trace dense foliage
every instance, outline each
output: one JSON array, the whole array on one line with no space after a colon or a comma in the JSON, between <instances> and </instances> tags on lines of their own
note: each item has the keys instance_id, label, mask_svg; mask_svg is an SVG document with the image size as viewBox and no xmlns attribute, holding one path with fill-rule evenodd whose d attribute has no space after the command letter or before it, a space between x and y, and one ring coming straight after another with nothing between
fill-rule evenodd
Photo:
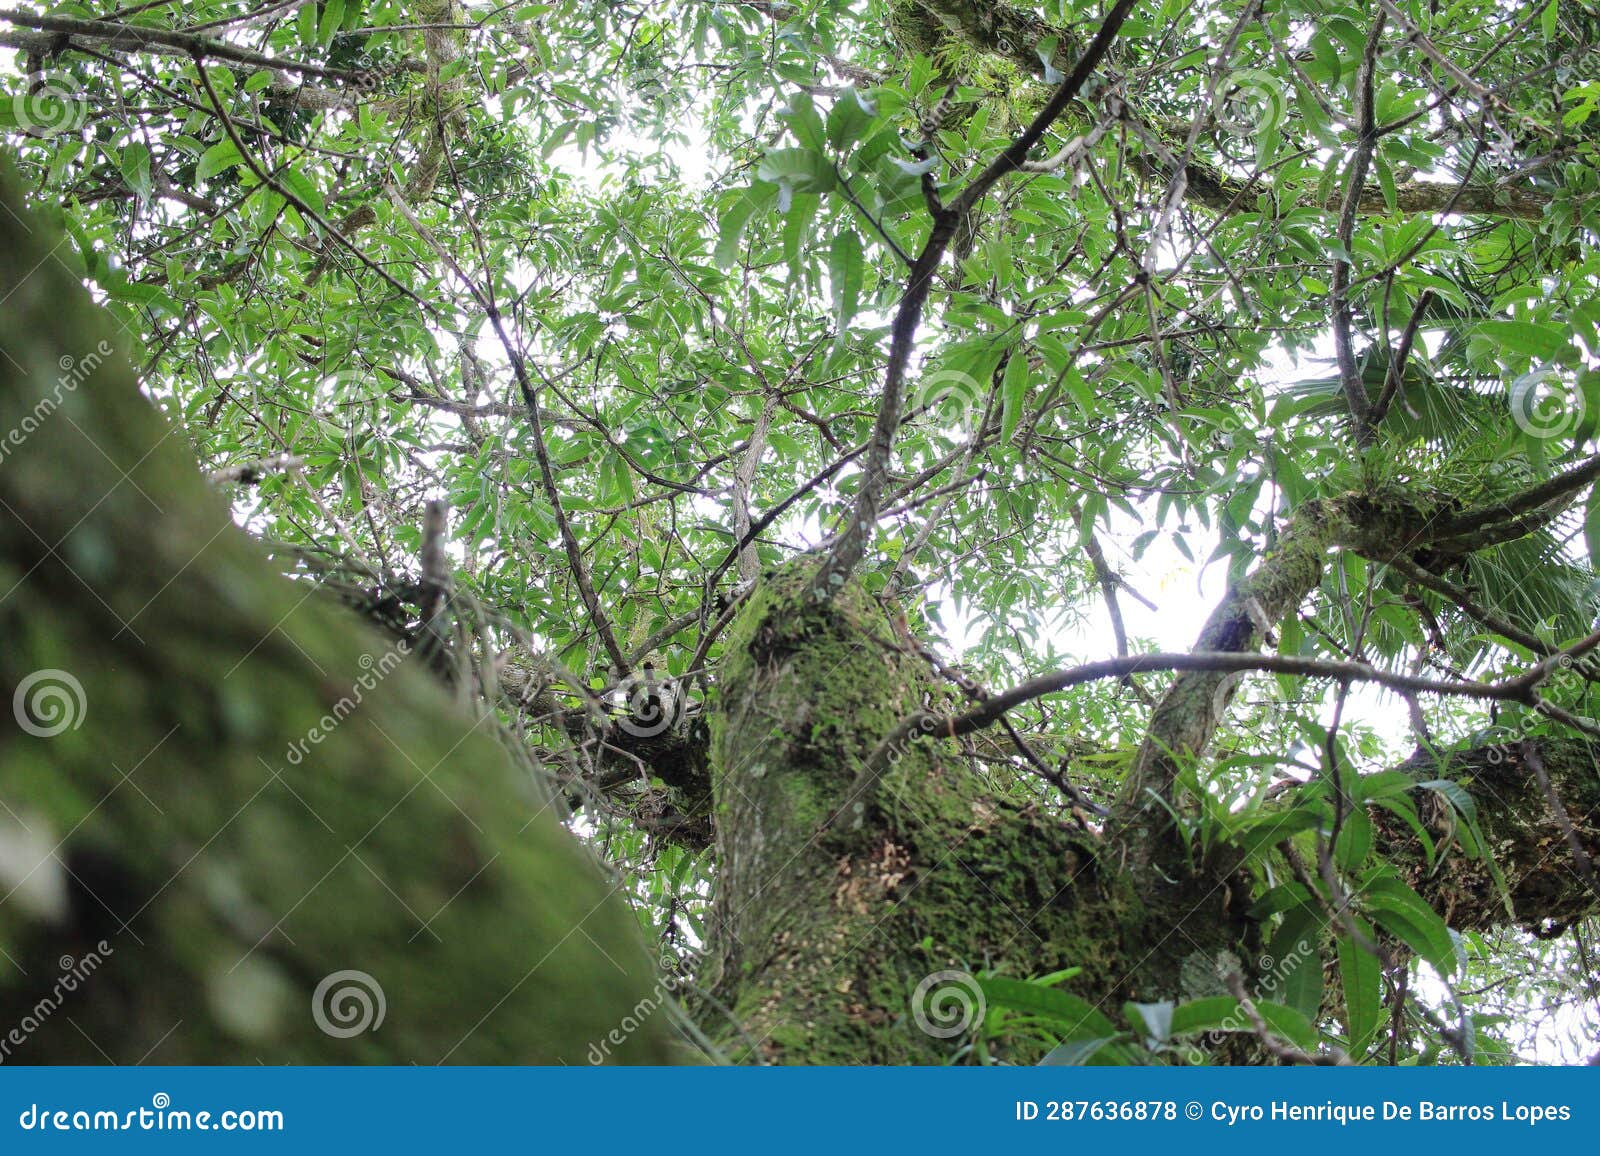
<instances>
[{"instance_id":1,"label":"dense foliage","mask_svg":"<svg viewBox=\"0 0 1600 1156\"><path fill-rule=\"evenodd\" d=\"M1468 792L1393 773L1410 753L1596 734L1591 679L1600 372L1600 13L1584 3L1098 0L684 0L492 5L451 0L160 0L113 10L79 2L0 10L0 44L16 53L0 121L34 200L67 230L55 253L116 317L152 397L287 571L330 590L388 631L426 641L444 679L496 705L517 749L573 803L574 824L627 878L646 931L693 966L718 878L701 721L715 712L729 623L765 571L827 553L875 486L860 582L936 672L962 671L927 696L937 714L1073 663L1190 645L1212 603L1311 539L1312 581L1253 595L1239 644L1198 649L1284 656L1276 672L1222 666L1202 696L1214 709L1166 755L1159 704L1187 686L1164 666L1019 697L1004 729L974 726L960 743L996 797L1115 826L1130 807L1167 815L1191 856L1242 846L1268 939L1329 926L1331 938L1271 1001L1278 1050L1394 1062L1582 1058L1598 1027L1591 923L1564 908L1469 921L1423 882L1454 856L1500 869ZM1027 957L983 962L990 1014L952 1056L1001 1059L1055 1046L1078 1008ZM1580 888L1594 888L1595 815L1533 796L1517 814ZM1183 1058L1168 1006L1104 1030L1145 1036L1139 1058ZM602 725L663 679L671 729ZM1418 833L1427 862L1392 856L1366 804ZM1195 1032L1231 1014L1189 1003L1175 1014ZM873 477L874 430L888 423L893 458ZM1541 688L1485 695L1535 668Z\"/></svg>"}]
</instances>

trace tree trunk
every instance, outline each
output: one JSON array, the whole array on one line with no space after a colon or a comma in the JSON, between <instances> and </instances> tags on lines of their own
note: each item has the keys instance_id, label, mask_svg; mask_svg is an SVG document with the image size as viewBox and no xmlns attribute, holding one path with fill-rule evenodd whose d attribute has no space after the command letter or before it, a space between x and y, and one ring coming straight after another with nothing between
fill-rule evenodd
<instances>
[{"instance_id":1,"label":"tree trunk","mask_svg":"<svg viewBox=\"0 0 1600 1156\"><path fill-rule=\"evenodd\" d=\"M1251 881L1225 847L1193 862L1176 840L1145 842L1138 823L1100 836L1075 826L1058 810L1013 801L1002 788L971 772L947 740L923 739L897 751L880 783L863 792L857 770L882 737L938 693L868 599L851 590L820 604L810 596L809 570L797 566L766 576L729 637L712 749L719 859L714 943L715 990L743 1028L725 1042L765 1061L820 1063L935 1063L947 1060L961 1041L944 1035L928 984L989 969L1017 978L1080 967L1066 987L1116 1022L1123 1001L1156 1002L1225 994L1230 971L1255 991L1264 971L1261 926L1251 914ZM1401 768L1419 782L1451 778L1467 790L1509 890L1509 909L1485 863L1454 846L1430 872L1418 836L1390 811L1372 810L1378 847L1459 930L1569 922L1595 910L1595 897L1572 870L1563 836L1520 748L1476 747L1437 757L1419 755ZM1555 791L1573 815L1588 816L1600 801L1594 749L1571 741L1539 746ZM1429 838L1442 849L1450 842L1451 811L1421 786L1415 792ZM1600 853L1600 831L1591 818L1577 827L1590 856ZM1225 607L1206 628L1208 636L1234 617ZM1321 950L1326 921L1310 948ZM1226 604L1238 610L1244 586ZM1006 1057L1033 1062L1036 1051Z\"/></svg>"}]
</instances>

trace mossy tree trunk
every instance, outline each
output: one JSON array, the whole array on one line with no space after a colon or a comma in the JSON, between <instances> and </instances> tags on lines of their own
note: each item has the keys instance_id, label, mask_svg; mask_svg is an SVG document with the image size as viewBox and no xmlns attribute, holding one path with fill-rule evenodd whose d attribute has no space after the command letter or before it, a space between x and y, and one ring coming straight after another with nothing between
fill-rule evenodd
<instances>
[{"instance_id":1,"label":"mossy tree trunk","mask_svg":"<svg viewBox=\"0 0 1600 1156\"><path fill-rule=\"evenodd\" d=\"M850 589L828 602L812 598L809 567L767 575L728 640L712 754L720 864L714 934L715 990L740 1024L727 1046L773 1063L944 1063L962 1042L926 1030L914 1011L937 1012L917 990L936 973L994 971L1020 978L1079 967L1066 987L1117 1022L1124 1001L1155 1002L1227 994L1230 973L1255 990L1265 971L1262 925L1250 915L1253 881L1227 846L1200 856L1174 836L1160 803L1125 809L1125 820L1097 834L1071 822L1068 809L1020 805L972 770L947 739L907 743L868 792L857 773L884 735L938 694L873 602ZM1481 930L1510 922L1545 930L1591 915L1597 899L1573 867L1562 829L1527 763L1530 751L1539 756L1590 857L1600 851L1600 761L1586 742L1547 742L1531 747L1481 747L1416 757L1400 768L1419 782L1452 779L1476 804L1482 835L1506 881L1510 906L1486 863L1455 850L1433 868L1415 831L1389 811L1371 810L1377 847L1455 928ZM1287 542L1238 587L1203 630L1202 647L1255 648L1262 633L1249 620L1265 603L1281 617L1317 582L1328 541L1353 534L1350 521L1323 508L1299 542ZM1145 744L1202 754L1217 724L1213 675L1177 677ZM1420 806L1428 840L1447 847L1455 821L1449 806ZM1173 705L1194 698L1199 683L1203 719ZM1331 917L1308 948L1327 948Z\"/></svg>"}]
</instances>

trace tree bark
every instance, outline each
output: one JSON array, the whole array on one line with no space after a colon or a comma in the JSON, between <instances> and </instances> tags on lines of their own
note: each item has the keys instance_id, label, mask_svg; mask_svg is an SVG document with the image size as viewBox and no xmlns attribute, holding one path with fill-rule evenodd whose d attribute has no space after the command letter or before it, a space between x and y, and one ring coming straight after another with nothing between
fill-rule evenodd
<instances>
[{"instance_id":1,"label":"tree bark","mask_svg":"<svg viewBox=\"0 0 1600 1156\"><path fill-rule=\"evenodd\" d=\"M0 215L0 428L0 630L0 689L31 708L39 671L66 673L81 689L60 732L48 716L0 737L0 1024L38 1021L13 1054L34 1061L658 1061L671 1058L662 1003L630 919L587 859L545 813L537 785L515 782L494 741L452 712L424 672L386 663L377 639L269 570L101 341L104 329L42 231ZM1175 676L1116 822L1101 832L973 770L946 739L909 741L868 781L859 771L886 734L945 695L869 599L852 585L819 602L805 558L762 578L726 637L710 722L718 886L703 985L733 1016L704 1015L736 1057L787 1062L943 1062L962 1042L923 1030L917 991L937 973L994 971L1017 978L1079 967L1068 987L1116 1021L1121 1003L1221 994L1225 969L1258 979L1263 927L1249 914L1254 881L1226 851L1195 859L1176 841L1136 837L1171 778L1170 751L1202 757L1226 702L1219 675ZM1571 867L1571 841L1598 858L1596 750L1585 743L1544 741L1529 748L1480 745L1406 762L1435 864L1418 833L1387 811L1372 811L1378 849L1459 930L1518 923L1544 932L1595 912L1595 894ZM1250 650L1318 584L1329 549L1421 540L1426 512L1367 496L1304 506L1293 529L1206 624L1202 649ZM326 1033L307 1005L329 975L362 971L386 993L383 1025L350 1038ZM1482 859L1469 856L1432 779L1457 782L1470 798L1506 889ZM103 955L89 981L56 999L61 969ZM1550 791L1529 771L1528 751L1542 759ZM1038 1059L1023 1043L1006 1059Z\"/></svg>"},{"instance_id":2,"label":"tree bark","mask_svg":"<svg viewBox=\"0 0 1600 1156\"><path fill-rule=\"evenodd\" d=\"M1199 859L1173 840L1144 841L1134 823L1099 834L1073 826L1063 809L1024 802L971 771L949 742L933 738L902 746L865 794L857 770L885 734L938 693L867 599L849 590L827 604L810 599L803 571L769 573L730 634L711 751L720 860L712 948L714 990L743 1029L724 1040L732 1051L771 1063L944 1063L959 1042L928 1034L918 1022L918 988L937 973L995 971L1017 979L1080 967L1066 987L1116 1022L1122 1004L1227 994L1226 975L1235 971L1252 989L1271 965L1262 957L1264 928L1250 913L1253 879L1225 847ZM1371 809L1377 849L1460 931L1515 923L1545 930L1595 912L1596 897L1573 871L1562 831L1519 749L1497 744L1416 757L1399 767L1420 784L1410 794L1439 859L1430 867L1422 838L1389 810ZM1328 542L1351 531L1343 517L1325 508L1296 542L1285 540L1262 578L1235 591L1206 627L1206 636L1227 632L1237 648L1259 637L1243 601L1293 608L1317 581ZM1585 743L1547 742L1536 746L1591 858L1600 853L1600 832L1590 814L1600 802L1596 749ZM1471 800L1483 838L1506 882L1503 893L1485 859L1465 854L1453 810L1427 781L1457 782ZM1211 702L1217 688L1209 676L1179 675L1168 698ZM1307 946L1331 959L1327 921ZM1040 1057L1024 1048L1005 1058L1028 1063Z\"/></svg>"}]
</instances>

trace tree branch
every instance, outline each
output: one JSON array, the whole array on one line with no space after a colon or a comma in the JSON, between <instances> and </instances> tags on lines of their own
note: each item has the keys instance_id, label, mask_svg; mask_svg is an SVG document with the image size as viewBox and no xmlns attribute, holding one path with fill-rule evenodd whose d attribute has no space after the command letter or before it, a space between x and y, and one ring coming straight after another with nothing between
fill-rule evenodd
<instances>
[{"instance_id":1,"label":"tree branch","mask_svg":"<svg viewBox=\"0 0 1600 1156\"><path fill-rule=\"evenodd\" d=\"M1018 137L935 219L930 237L913 266L891 329L891 347L878 414L869 443L854 506L813 581L813 596L829 599L859 565L877 521L903 405L904 383L920 321L936 272L961 220L1000 178L1021 169L1027 155L1071 103L1106 54L1137 0L1117 0L1098 32L1047 103Z\"/></svg>"},{"instance_id":2,"label":"tree branch","mask_svg":"<svg viewBox=\"0 0 1600 1156\"><path fill-rule=\"evenodd\" d=\"M80 40L103 44L113 49L152 52L225 61L260 69L283 70L340 81L360 82L366 74L287 58L264 55L227 42L188 33L155 28L53 15L42 15L0 8L0 21L54 35L53 49L61 47L59 39Z\"/></svg>"}]
</instances>

